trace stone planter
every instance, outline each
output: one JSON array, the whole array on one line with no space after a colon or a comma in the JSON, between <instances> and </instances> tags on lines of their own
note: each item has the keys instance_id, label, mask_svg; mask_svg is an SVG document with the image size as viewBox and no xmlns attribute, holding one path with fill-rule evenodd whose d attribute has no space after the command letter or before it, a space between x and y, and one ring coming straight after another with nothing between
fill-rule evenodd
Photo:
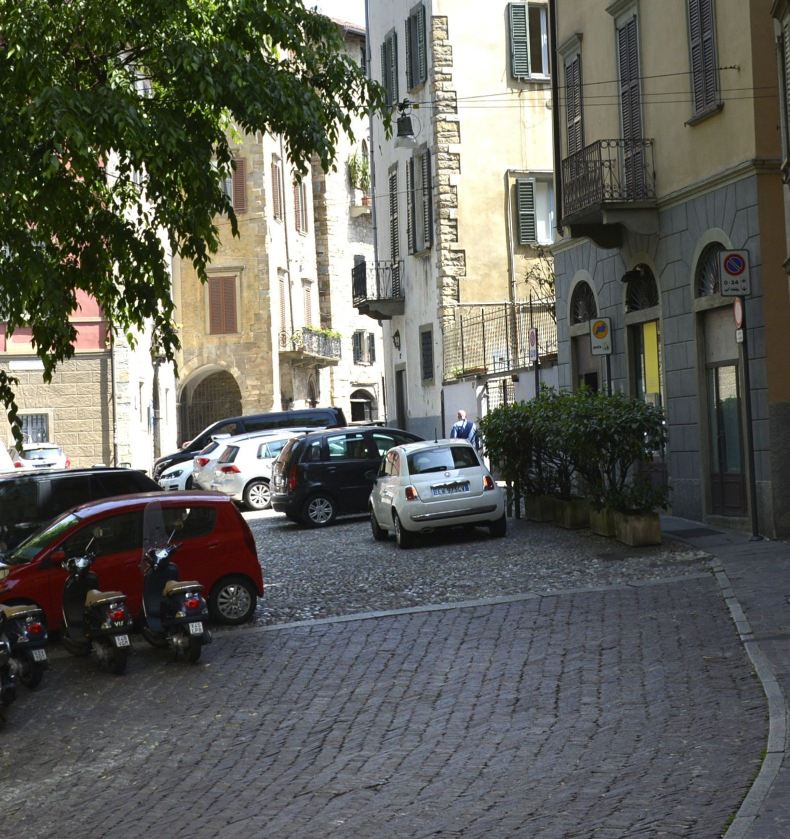
<instances>
[{"instance_id":1,"label":"stone planter","mask_svg":"<svg viewBox=\"0 0 790 839\"><path fill-rule=\"evenodd\" d=\"M542 495L527 495L525 498L525 509L526 515L529 520L540 522L549 522L554 520L554 504L555 500L552 496Z\"/></svg>"},{"instance_id":2,"label":"stone planter","mask_svg":"<svg viewBox=\"0 0 790 839\"><path fill-rule=\"evenodd\" d=\"M590 508L589 515L590 528L594 534L609 537L616 537L615 516L615 511L611 508L606 507L601 509Z\"/></svg>"},{"instance_id":3,"label":"stone planter","mask_svg":"<svg viewBox=\"0 0 790 839\"><path fill-rule=\"evenodd\" d=\"M617 540L629 546L645 546L662 544L659 516L657 512L647 513L627 513L615 512L615 527Z\"/></svg>"},{"instance_id":4,"label":"stone planter","mask_svg":"<svg viewBox=\"0 0 790 839\"><path fill-rule=\"evenodd\" d=\"M588 501L584 499L573 499L569 500L559 499L554 499L554 517L555 523L564 528L569 529L579 529L587 527L589 523L590 509Z\"/></svg>"}]
</instances>

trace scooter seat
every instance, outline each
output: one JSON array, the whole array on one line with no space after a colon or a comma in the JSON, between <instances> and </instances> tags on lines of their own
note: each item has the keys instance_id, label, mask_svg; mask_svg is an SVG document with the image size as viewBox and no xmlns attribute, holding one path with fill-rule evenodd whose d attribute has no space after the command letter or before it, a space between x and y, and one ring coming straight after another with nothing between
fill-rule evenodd
<instances>
[{"instance_id":1,"label":"scooter seat","mask_svg":"<svg viewBox=\"0 0 790 839\"><path fill-rule=\"evenodd\" d=\"M165 585L163 593L165 597L167 597L177 593L181 593L189 591L203 591L203 585L196 581L185 581L169 580Z\"/></svg>"},{"instance_id":2,"label":"scooter seat","mask_svg":"<svg viewBox=\"0 0 790 839\"><path fill-rule=\"evenodd\" d=\"M87 607L112 601L125 601L126 597L122 592L114 591L105 592L93 589L89 591L86 596L85 605Z\"/></svg>"},{"instance_id":3,"label":"scooter seat","mask_svg":"<svg viewBox=\"0 0 790 839\"><path fill-rule=\"evenodd\" d=\"M0 606L0 613L4 613L6 618L11 619L21 617L29 614L34 615L39 613L39 608L29 604L20 604L22 605L8 606Z\"/></svg>"}]
</instances>

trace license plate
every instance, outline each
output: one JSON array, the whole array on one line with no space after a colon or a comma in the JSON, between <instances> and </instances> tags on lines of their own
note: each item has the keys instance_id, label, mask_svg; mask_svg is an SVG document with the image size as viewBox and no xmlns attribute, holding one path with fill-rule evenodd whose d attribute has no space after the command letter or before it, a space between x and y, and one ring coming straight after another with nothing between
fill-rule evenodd
<instances>
[{"instance_id":1,"label":"license plate","mask_svg":"<svg viewBox=\"0 0 790 839\"><path fill-rule=\"evenodd\" d=\"M202 622L189 622L189 633L192 635L202 635L204 630Z\"/></svg>"},{"instance_id":2,"label":"license plate","mask_svg":"<svg viewBox=\"0 0 790 839\"><path fill-rule=\"evenodd\" d=\"M433 496L440 496L464 493L469 491L469 481L448 485L435 486L431 488Z\"/></svg>"},{"instance_id":3,"label":"license plate","mask_svg":"<svg viewBox=\"0 0 790 839\"><path fill-rule=\"evenodd\" d=\"M130 641L128 635L123 634L114 636L114 642L117 647L121 648L130 646Z\"/></svg>"},{"instance_id":4,"label":"license plate","mask_svg":"<svg viewBox=\"0 0 790 839\"><path fill-rule=\"evenodd\" d=\"M33 660L37 662L46 661L47 659L47 652L43 649L34 649L31 651Z\"/></svg>"}]
</instances>

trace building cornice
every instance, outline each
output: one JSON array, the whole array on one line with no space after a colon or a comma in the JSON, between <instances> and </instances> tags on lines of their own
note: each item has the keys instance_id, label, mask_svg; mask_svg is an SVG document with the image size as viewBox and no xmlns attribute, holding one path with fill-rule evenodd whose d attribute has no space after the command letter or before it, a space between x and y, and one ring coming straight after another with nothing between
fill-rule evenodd
<instances>
[{"instance_id":1,"label":"building cornice","mask_svg":"<svg viewBox=\"0 0 790 839\"><path fill-rule=\"evenodd\" d=\"M714 190L736 182L753 175L775 174L779 178L781 162L777 157L767 159L752 159L743 161L735 166L711 175L658 198L657 203L659 210L668 209L688 201L700 195L706 194Z\"/></svg>"}]
</instances>

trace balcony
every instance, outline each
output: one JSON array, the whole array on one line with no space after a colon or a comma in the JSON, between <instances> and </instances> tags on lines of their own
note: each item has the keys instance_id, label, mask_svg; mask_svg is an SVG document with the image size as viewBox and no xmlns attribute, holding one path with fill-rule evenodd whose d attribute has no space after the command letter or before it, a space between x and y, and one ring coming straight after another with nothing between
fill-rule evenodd
<instances>
[{"instance_id":1,"label":"balcony","mask_svg":"<svg viewBox=\"0 0 790 839\"><path fill-rule=\"evenodd\" d=\"M563 211L562 224L570 228L573 237L588 236L602 247L618 247L622 241L622 227L641 234L657 233L658 225L653 157L653 139L599 139L562 161Z\"/></svg>"},{"instance_id":2,"label":"balcony","mask_svg":"<svg viewBox=\"0 0 790 839\"><path fill-rule=\"evenodd\" d=\"M341 337L310 327L305 327L289 333L281 332L279 336L279 353L281 358L289 360L292 364L299 365L324 367L337 365L341 356Z\"/></svg>"},{"instance_id":3,"label":"balcony","mask_svg":"<svg viewBox=\"0 0 790 839\"><path fill-rule=\"evenodd\" d=\"M376 320L389 320L394 316L403 314L405 301L402 285L402 261L380 261L373 264L362 262L354 266L352 273L353 305L359 312Z\"/></svg>"}]
</instances>

